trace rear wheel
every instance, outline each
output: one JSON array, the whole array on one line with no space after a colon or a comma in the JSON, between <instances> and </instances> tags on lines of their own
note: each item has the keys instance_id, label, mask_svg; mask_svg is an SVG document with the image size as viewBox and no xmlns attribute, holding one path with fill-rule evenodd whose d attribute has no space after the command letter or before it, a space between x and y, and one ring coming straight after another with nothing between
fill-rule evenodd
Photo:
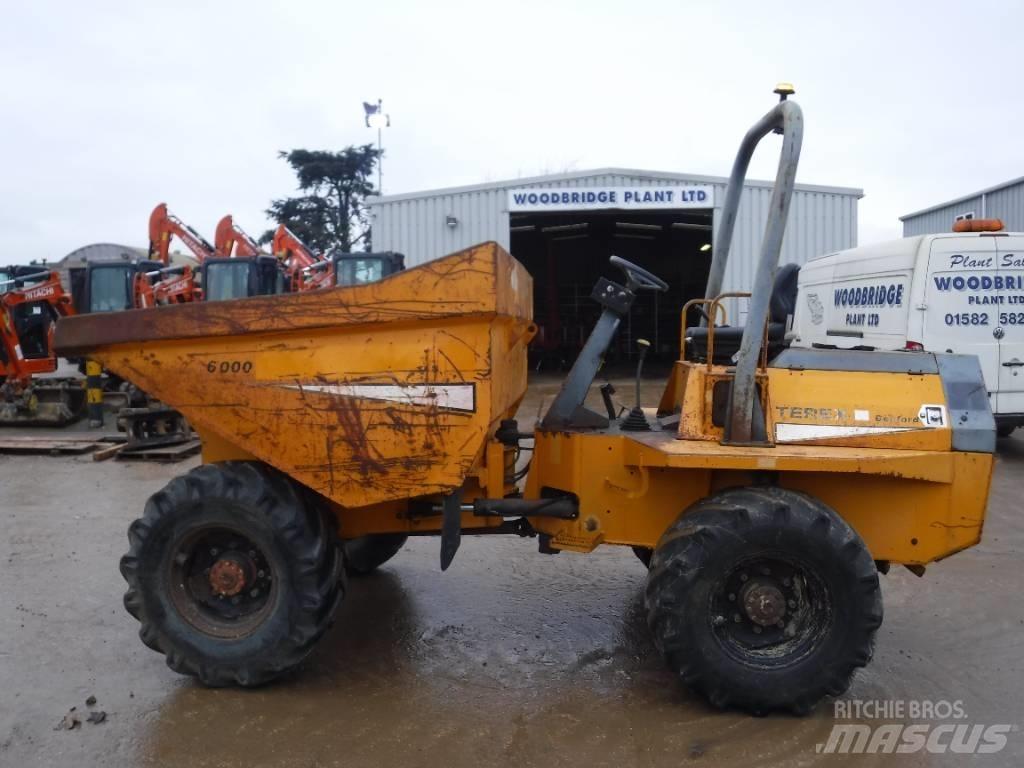
<instances>
[{"instance_id":1,"label":"rear wheel","mask_svg":"<svg viewBox=\"0 0 1024 768\"><path fill-rule=\"evenodd\" d=\"M124 599L127 610L141 622L140 637L147 646L166 655L168 666L180 673L196 677L209 686L262 684L299 664L327 628L342 592L341 556L332 531L313 508L306 505L287 478L265 466L246 462L228 462L201 466L174 480L148 500L143 517L129 527L130 550L121 560L120 569L129 587Z\"/></svg>"},{"instance_id":2,"label":"rear wheel","mask_svg":"<svg viewBox=\"0 0 1024 768\"><path fill-rule=\"evenodd\" d=\"M1015 430L1017 426L1016 424L997 424L997 436L1001 438L1005 438L1010 436Z\"/></svg>"},{"instance_id":3,"label":"rear wheel","mask_svg":"<svg viewBox=\"0 0 1024 768\"><path fill-rule=\"evenodd\" d=\"M773 487L731 489L696 503L664 534L652 557L644 601L655 642L684 683L705 695L715 706L740 708L760 715L781 708L804 714L825 695L839 695L847 689L855 669L866 664L872 656L875 633L882 620L881 594L875 564L859 536L835 513L819 501L801 493Z\"/></svg>"},{"instance_id":4,"label":"rear wheel","mask_svg":"<svg viewBox=\"0 0 1024 768\"><path fill-rule=\"evenodd\" d=\"M355 576L365 575L371 572L395 556L406 542L409 536L402 534L374 534L356 538L344 542L345 566L348 573Z\"/></svg>"}]
</instances>

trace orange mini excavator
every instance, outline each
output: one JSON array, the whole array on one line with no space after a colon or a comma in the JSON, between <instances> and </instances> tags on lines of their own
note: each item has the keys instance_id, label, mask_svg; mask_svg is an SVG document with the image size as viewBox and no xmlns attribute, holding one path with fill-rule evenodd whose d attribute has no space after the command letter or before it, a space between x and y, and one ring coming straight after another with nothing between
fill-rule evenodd
<instances>
[{"instance_id":1,"label":"orange mini excavator","mask_svg":"<svg viewBox=\"0 0 1024 768\"><path fill-rule=\"evenodd\" d=\"M5 267L0 270L0 425L22 425L61 426L81 417L85 402L85 390L75 383L62 379L37 377L57 371L57 358L53 350L53 334L57 318L76 314L70 296L64 290L58 273L43 267Z\"/></svg>"},{"instance_id":2,"label":"orange mini excavator","mask_svg":"<svg viewBox=\"0 0 1024 768\"><path fill-rule=\"evenodd\" d=\"M302 291L337 286L347 286L371 283L404 269L404 255L393 252L375 252L355 253L335 251L327 258L321 258L282 223L275 232L272 243L272 251L281 260L291 291Z\"/></svg>"},{"instance_id":3,"label":"orange mini excavator","mask_svg":"<svg viewBox=\"0 0 1024 768\"><path fill-rule=\"evenodd\" d=\"M202 261L202 283L204 291L203 300L220 300L281 293L287 290L281 266L274 257L261 251L257 243L239 226L235 224L231 215L226 215L219 222L216 228L214 254Z\"/></svg>"}]
</instances>

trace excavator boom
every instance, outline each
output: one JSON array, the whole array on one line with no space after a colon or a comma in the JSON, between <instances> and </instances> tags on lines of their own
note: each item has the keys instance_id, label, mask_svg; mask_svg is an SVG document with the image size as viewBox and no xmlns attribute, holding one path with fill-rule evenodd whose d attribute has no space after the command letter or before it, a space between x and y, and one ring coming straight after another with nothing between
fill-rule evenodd
<instances>
[{"instance_id":1,"label":"excavator boom","mask_svg":"<svg viewBox=\"0 0 1024 768\"><path fill-rule=\"evenodd\" d=\"M258 245L243 229L233 222L233 218L230 214L223 217L218 223L215 234L215 251L218 256L227 257L247 257L258 256L261 252Z\"/></svg>"},{"instance_id":2,"label":"excavator boom","mask_svg":"<svg viewBox=\"0 0 1024 768\"><path fill-rule=\"evenodd\" d=\"M330 262L324 262L296 235L282 223L275 232L272 242L272 252L283 265L292 291L301 291L330 286L334 283Z\"/></svg>"},{"instance_id":3,"label":"excavator boom","mask_svg":"<svg viewBox=\"0 0 1024 768\"><path fill-rule=\"evenodd\" d=\"M216 255L215 248L194 229L169 212L165 203L160 203L151 214L149 224L149 258L169 264L170 243L173 236L177 236L201 263L206 259Z\"/></svg>"}]
</instances>

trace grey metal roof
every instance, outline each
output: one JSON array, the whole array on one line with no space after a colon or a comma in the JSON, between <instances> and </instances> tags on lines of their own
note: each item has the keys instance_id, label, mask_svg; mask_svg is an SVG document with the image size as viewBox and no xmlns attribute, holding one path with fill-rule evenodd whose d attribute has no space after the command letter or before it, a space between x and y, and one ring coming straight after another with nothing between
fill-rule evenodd
<instances>
[{"instance_id":1,"label":"grey metal roof","mask_svg":"<svg viewBox=\"0 0 1024 768\"><path fill-rule=\"evenodd\" d=\"M899 220L902 221L951 206L980 196L985 195L1013 186L1024 183L1024 176L1023 176L978 191L955 198L899 217Z\"/></svg>"},{"instance_id":2,"label":"grey metal roof","mask_svg":"<svg viewBox=\"0 0 1024 768\"><path fill-rule=\"evenodd\" d=\"M117 260L123 258L144 258L148 249L115 243L93 243L75 249L57 262L63 264L78 261L102 261Z\"/></svg>"},{"instance_id":3,"label":"grey metal roof","mask_svg":"<svg viewBox=\"0 0 1024 768\"><path fill-rule=\"evenodd\" d=\"M468 185L397 194L368 198L368 202L372 205L419 198L466 193L492 189L511 188L533 184L569 181L603 175L630 176L675 181L726 185L728 181L727 177L713 176L648 170L608 167L603 168L526 177ZM863 189L858 188L802 184L798 183L795 189L806 192L816 192L854 196L859 199L864 196ZM774 181L748 180L745 185L753 187L774 187Z\"/></svg>"}]
</instances>

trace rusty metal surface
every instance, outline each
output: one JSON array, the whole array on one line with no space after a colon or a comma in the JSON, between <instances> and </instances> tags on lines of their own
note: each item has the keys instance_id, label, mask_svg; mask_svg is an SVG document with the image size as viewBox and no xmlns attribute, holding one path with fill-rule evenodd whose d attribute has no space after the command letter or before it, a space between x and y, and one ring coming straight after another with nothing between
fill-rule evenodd
<instances>
[{"instance_id":1,"label":"rusty metal surface","mask_svg":"<svg viewBox=\"0 0 1024 768\"><path fill-rule=\"evenodd\" d=\"M220 559L211 566L209 576L209 582L214 594L229 596L237 595L246 585L246 578L245 571L241 564L232 558L225 557Z\"/></svg>"},{"instance_id":2,"label":"rusty metal surface","mask_svg":"<svg viewBox=\"0 0 1024 768\"><path fill-rule=\"evenodd\" d=\"M508 275L510 256L494 243L484 243L415 269L408 270L372 284L309 292L237 299L230 302L202 302L115 313L99 313L75 316L74 322L58 323L54 343L58 354L65 357L81 356L101 347L122 343L324 329L362 324L408 322L453 315L484 314L509 309L507 292L494 282L500 268Z\"/></svg>"},{"instance_id":3,"label":"rusty metal surface","mask_svg":"<svg viewBox=\"0 0 1024 768\"><path fill-rule=\"evenodd\" d=\"M81 317L82 322L57 328L62 354L85 353L184 415L203 439L206 461L254 457L271 464L344 507L356 507L457 489L480 461L486 437L515 408L526 389L526 345L532 336L532 281L522 266L494 243L487 243L369 285L234 301L172 306L134 312Z\"/></svg>"}]
</instances>

